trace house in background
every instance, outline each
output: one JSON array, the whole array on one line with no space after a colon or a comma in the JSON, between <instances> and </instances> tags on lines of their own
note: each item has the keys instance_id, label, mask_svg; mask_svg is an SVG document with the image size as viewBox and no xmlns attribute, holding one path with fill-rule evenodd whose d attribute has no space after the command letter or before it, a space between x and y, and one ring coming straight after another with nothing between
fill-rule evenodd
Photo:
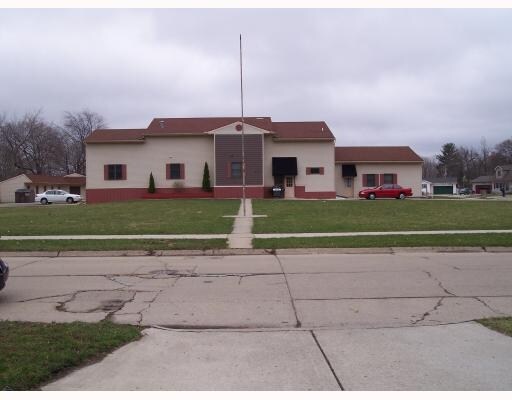
<instances>
[{"instance_id":1,"label":"house in background","mask_svg":"<svg viewBox=\"0 0 512 400\"><path fill-rule=\"evenodd\" d=\"M404 187L412 188L413 196L417 197L421 196L422 167L423 159L419 156L408 146L373 146L369 147L335 147L335 180L336 194L346 198L358 197L358 192L365 188L374 187L384 184L398 184Z\"/></svg>"},{"instance_id":2,"label":"house in background","mask_svg":"<svg viewBox=\"0 0 512 400\"><path fill-rule=\"evenodd\" d=\"M14 203L16 199L16 191L22 189L27 189L35 194L45 192L43 191L54 189L60 189L73 194L80 194L85 199L86 192L85 188L86 180L85 176L78 174L71 174L64 176L34 175L36 174L21 174L1 182L0 183L0 203Z\"/></svg>"},{"instance_id":3,"label":"house in background","mask_svg":"<svg viewBox=\"0 0 512 400\"><path fill-rule=\"evenodd\" d=\"M157 198L195 197L238 198L242 197L242 123L240 117L223 117L219 118L155 118L146 129L103 129L94 131L86 140L87 180L87 199L89 203L135 199L153 197L147 193L150 172L154 175ZM334 170L335 166L334 155L335 139L325 122L275 122L269 117L246 117L244 121L244 132L246 171L246 196L252 198L270 197L275 184L285 185L285 198L335 198ZM205 161L209 164L212 192L202 191L202 181Z\"/></svg>"},{"instance_id":4,"label":"house in background","mask_svg":"<svg viewBox=\"0 0 512 400\"><path fill-rule=\"evenodd\" d=\"M496 191L501 191L502 187L507 192L512 192L512 163L507 165L502 165L495 168L495 175L477 177L476 179L472 180L473 191L480 193L485 190L487 194Z\"/></svg>"},{"instance_id":5,"label":"house in background","mask_svg":"<svg viewBox=\"0 0 512 400\"><path fill-rule=\"evenodd\" d=\"M458 194L457 187L457 177L437 177L435 178L430 178L422 180L422 193L427 196L438 195L454 195Z\"/></svg>"}]
</instances>

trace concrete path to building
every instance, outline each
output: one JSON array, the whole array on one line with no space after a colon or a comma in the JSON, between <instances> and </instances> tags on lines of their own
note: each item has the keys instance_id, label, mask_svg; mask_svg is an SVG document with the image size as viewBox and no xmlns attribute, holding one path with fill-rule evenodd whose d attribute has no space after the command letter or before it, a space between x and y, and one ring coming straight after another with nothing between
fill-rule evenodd
<instances>
[{"instance_id":1,"label":"concrete path to building","mask_svg":"<svg viewBox=\"0 0 512 400\"><path fill-rule=\"evenodd\" d=\"M239 211L237 216L225 216L229 218L234 217L233 231L228 237L228 248L252 248L252 241L253 237L252 230L253 222L252 203L251 199L242 199L240 206Z\"/></svg>"},{"instance_id":2,"label":"concrete path to building","mask_svg":"<svg viewBox=\"0 0 512 400\"><path fill-rule=\"evenodd\" d=\"M73 373L47 387L52 390L97 389L273 389L364 390L383 389L452 390L512 389L512 339L470 321L480 318L512 315L512 282L511 253L463 253L397 252L393 254L333 254L153 257L5 257L12 270L7 286L0 294L0 320L57 322L110 320L114 322L148 326L142 339L118 350L100 362Z\"/></svg>"}]
</instances>

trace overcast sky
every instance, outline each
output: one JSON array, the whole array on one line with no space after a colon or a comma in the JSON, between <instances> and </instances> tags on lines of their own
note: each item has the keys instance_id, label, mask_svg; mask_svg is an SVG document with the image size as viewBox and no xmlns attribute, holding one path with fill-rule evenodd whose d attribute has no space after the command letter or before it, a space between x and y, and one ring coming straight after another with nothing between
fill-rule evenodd
<instances>
[{"instance_id":1,"label":"overcast sky","mask_svg":"<svg viewBox=\"0 0 512 400\"><path fill-rule=\"evenodd\" d=\"M59 123L65 110L74 111L87 108L103 115L111 128L145 128L153 117L233 116L240 114L239 93L238 34L242 33L244 41L244 71L245 115L250 116L270 116L275 121L325 120L337 138L337 145L410 145L421 155L435 154L446 141L478 147L483 136L493 145L512 136L512 10L161 10L4 10L0 11L0 112L12 116L41 109L47 119Z\"/></svg>"}]
</instances>

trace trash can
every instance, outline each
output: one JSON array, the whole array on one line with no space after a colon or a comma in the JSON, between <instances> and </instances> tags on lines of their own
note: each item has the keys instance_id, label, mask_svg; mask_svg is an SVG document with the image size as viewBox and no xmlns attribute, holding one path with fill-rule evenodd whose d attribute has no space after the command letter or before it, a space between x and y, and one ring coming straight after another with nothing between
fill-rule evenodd
<instances>
[{"instance_id":1,"label":"trash can","mask_svg":"<svg viewBox=\"0 0 512 400\"><path fill-rule=\"evenodd\" d=\"M272 197L279 198L283 198L285 189L284 186L280 185L276 185L272 187Z\"/></svg>"}]
</instances>

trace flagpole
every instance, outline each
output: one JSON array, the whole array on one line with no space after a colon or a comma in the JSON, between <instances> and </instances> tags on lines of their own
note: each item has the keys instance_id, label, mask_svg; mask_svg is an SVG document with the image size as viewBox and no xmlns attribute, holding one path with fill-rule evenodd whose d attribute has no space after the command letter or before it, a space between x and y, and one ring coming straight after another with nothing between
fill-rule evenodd
<instances>
[{"instance_id":1,"label":"flagpole","mask_svg":"<svg viewBox=\"0 0 512 400\"><path fill-rule=\"evenodd\" d=\"M242 133L242 193L243 215L245 218L246 214L246 177L245 156L245 142L244 131L245 127L244 120L244 113L243 90L243 80L242 57L242 36L240 33L240 84L241 106Z\"/></svg>"}]
</instances>

